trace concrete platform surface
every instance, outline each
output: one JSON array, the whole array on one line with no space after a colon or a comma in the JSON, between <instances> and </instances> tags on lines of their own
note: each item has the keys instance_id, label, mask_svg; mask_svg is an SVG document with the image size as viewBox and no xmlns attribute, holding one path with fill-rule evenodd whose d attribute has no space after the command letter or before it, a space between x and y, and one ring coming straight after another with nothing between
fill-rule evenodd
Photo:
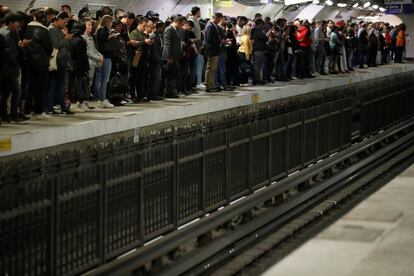
<instances>
[{"instance_id":1,"label":"concrete platform surface","mask_svg":"<svg viewBox=\"0 0 414 276\"><path fill-rule=\"evenodd\" d=\"M0 125L0 157L64 144L129 130L134 130L143 127L166 122L225 110L238 107L290 97L330 88L347 85L371 79L379 78L410 71L414 71L414 64L392 64L380 67L358 70L350 74L323 76L310 80L297 80L286 83L279 82L264 86L244 87L232 92L207 94L205 93L195 94L177 99L168 99L164 101L118 107L111 109L99 109L95 111L67 116L58 116L50 120L31 120L27 125L5 124Z\"/></svg>"},{"instance_id":2,"label":"concrete platform surface","mask_svg":"<svg viewBox=\"0 0 414 276\"><path fill-rule=\"evenodd\" d=\"M264 273L263 276L280 276L284 275L295 276L311 275L326 276L405 276L414 275L414 164L400 175L364 201L313 239L303 245Z\"/></svg>"}]
</instances>

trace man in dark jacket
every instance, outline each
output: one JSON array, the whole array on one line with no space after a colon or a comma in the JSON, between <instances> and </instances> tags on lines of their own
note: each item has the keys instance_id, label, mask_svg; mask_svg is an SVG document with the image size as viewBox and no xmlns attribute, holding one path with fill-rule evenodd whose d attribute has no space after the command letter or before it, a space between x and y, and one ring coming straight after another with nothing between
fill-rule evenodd
<instances>
[{"instance_id":1,"label":"man in dark jacket","mask_svg":"<svg viewBox=\"0 0 414 276\"><path fill-rule=\"evenodd\" d=\"M47 119L51 117L46 114L46 103L49 78L49 62L53 48L47 26L48 23L47 18L47 14L43 11L38 11L35 15L35 21L29 23L24 36L27 39L32 40L31 44L26 49L26 53L29 66L29 86L25 109L26 115L34 111L36 115L40 115L39 118Z\"/></svg>"},{"instance_id":2,"label":"man in dark jacket","mask_svg":"<svg viewBox=\"0 0 414 276\"><path fill-rule=\"evenodd\" d=\"M264 84L263 77L263 70L265 59L266 47L268 39L266 35L263 30L263 25L264 23L262 19L257 19L255 22L255 26L252 30L251 34L251 38L253 41L253 62L255 70L254 75L253 84Z\"/></svg>"},{"instance_id":3,"label":"man in dark jacket","mask_svg":"<svg viewBox=\"0 0 414 276\"><path fill-rule=\"evenodd\" d=\"M165 26L165 22L159 21L156 25L156 29L154 33L150 35L150 39L155 42L150 46L149 61L149 88L148 86L150 100L160 101L165 98L160 96L161 72L161 65L163 46L163 37Z\"/></svg>"},{"instance_id":4,"label":"man in dark jacket","mask_svg":"<svg viewBox=\"0 0 414 276\"><path fill-rule=\"evenodd\" d=\"M1 116L2 120L6 122L14 122L19 123L25 120L19 116L18 110L18 106L20 102L21 92L21 88L18 79L20 72L18 45L18 42L15 38L20 26L22 19L20 15L15 13L8 13L5 19L5 25L0 30L0 34L4 36L5 41L4 54L4 66L1 66L3 78L8 80L2 82L2 96L0 104ZM11 94L12 96L11 102L10 117L7 111L7 100Z\"/></svg>"},{"instance_id":5,"label":"man in dark jacket","mask_svg":"<svg viewBox=\"0 0 414 276\"><path fill-rule=\"evenodd\" d=\"M222 42L220 37L218 24L222 20L223 16L221 13L215 13L211 21L207 25L205 31L205 38L207 61L206 71L205 75L206 85L206 92L216 92L220 91L216 88L215 81L215 75L218 68L218 64L221 51L221 42Z\"/></svg>"},{"instance_id":6,"label":"man in dark jacket","mask_svg":"<svg viewBox=\"0 0 414 276\"><path fill-rule=\"evenodd\" d=\"M183 19L181 16L175 15L171 17L172 24L165 30L164 37L164 41L163 60L167 62L167 89L166 96L170 98L178 98L177 89L177 81L180 75L180 59L182 55L182 51L181 40L178 31L182 26Z\"/></svg>"}]
</instances>

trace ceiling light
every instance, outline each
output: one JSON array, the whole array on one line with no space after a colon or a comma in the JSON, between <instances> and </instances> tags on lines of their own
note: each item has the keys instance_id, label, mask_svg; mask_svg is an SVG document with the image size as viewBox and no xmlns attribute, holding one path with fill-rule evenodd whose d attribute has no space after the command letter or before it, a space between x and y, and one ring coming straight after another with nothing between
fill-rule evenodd
<instances>
[{"instance_id":1,"label":"ceiling light","mask_svg":"<svg viewBox=\"0 0 414 276\"><path fill-rule=\"evenodd\" d=\"M359 3L357 2L351 7L356 8L359 6Z\"/></svg>"},{"instance_id":2,"label":"ceiling light","mask_svg":"<svg viewBox=\"0 0 414 276\"><path fill-rule=\"evenodd\" d=\"M313 0L313 2L312 3L316 5L320 3L320 1L318 0Z\"/></svg>"},{"instance_id":3,"label":"ceiling light","mask_svg":"<svg viewBox=\"0 0 414 276\"><path fill-rule=\"evenodd\" d=\"M325 3L326 5L331 6L333 5L333 2L330 0L326 0Z\"/></svg>"},{"instance_id":4,"label":"ceiling light","mask_svg":"<svg viewBox=\"0 0 414 276\"><path fill-rule=\"evenodd\" d=\"M379 6L375 4L371 7L374 9L378 9L379 7Z\"/></svg>"},{"instance_id":5,"label":"ceiling light","mask_svg":"<svg viewBox=\"0 0 414 276\"><path fill-rule=\"evenodd\" d=\"M367 2L365 2L363 6L364 8L368 8L371 4L369 1Z\"/></svg>"},{"instance_id":6,"label":"ceiling light","mask_svg":"<svg viewBox=\"0 0 414 276\"><path fill-rule=\"evenodd\" d=\"M347 4L345 3L338 3L337 6L343 8L347 6Z\"/></svg>"},{"instance_id":7,"label":"ceiling light","mask_svg":"<svg viewBox=\"0 0 414 276\"><path fill-rule=\"evenodd\" d=\"M381 12L385 12L387 10L385 8L381 7L379 7L379 9Z\"/></svg>"}]
</instances>

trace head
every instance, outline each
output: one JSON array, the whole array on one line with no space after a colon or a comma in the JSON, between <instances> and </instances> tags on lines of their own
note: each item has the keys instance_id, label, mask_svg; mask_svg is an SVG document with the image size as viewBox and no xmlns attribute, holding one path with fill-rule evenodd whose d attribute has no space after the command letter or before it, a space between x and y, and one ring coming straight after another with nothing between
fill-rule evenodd
<instances>
[{"instance_id":1,"label":"head","mask_svg":"<svg viewBox=\"0 0 414 276\"><path fill-rule=\"evenodd\" d=\"M242 35L246 35L250 36L251 32L251 28L250 25L245 24L247 25L243 26L242 33Z\"/></svg>"},{"instance_id":2,"label":"head","mask_svg":"<svg viewBox=\"0 0 414 276\"><path fill-rule=\"evenodd\" d=\"M147 24L146 31L144 31L148 34L152 33L155 29L155 25L153 21L149 20Z\"/></svg>"},{"instance_id":3,"label":"head","mask_svg":"<svg viewBox=\"0 0 414 276\"><path fill-rule=\"evenodd\" d=\"M257 19L262 19L262 14L258 13L256 13L254 17L254 21L259 20Z\"/></svg>"},{"instance_id":4,"label":"head","mask_svg":"<svg viewBox=\"0 0 414 276\"><path fill-rule=\"evenodd\" d=\"M14 32L17 32L21 26L22 22L25 19L23 18L22 18L20 14L12 12L7 13L7 14L4 19L5 21L5 25L8 26L9 29Z\"/></svg>"},{"instance_id":5,"label":"head","mask_svg":"<svg viewBox=\"0 0 414 276\"><path fill-rule=\"evenodd\" d=\"M112 17L113 15L113 9L112 11L111 7L107 6L104 6L101 10L101 15L103 16L108 15Z\"/></svg>"},{"instance_id":6,"label":"head","mask_svg":"<svg viewBox=\"0 0 414 276\"><path fill-rule=\"evenodd\" d=\"M185 23L184 23L182 28L186 31L190 32L191 31L193 30L194 26L194 25L193 21L185 21Z\"/></svg>"},{"instance_id":7,"label":"head","mask_svg":"<svg viewBox=\"0 0 414 276\"><path fill-rule=\"evenodd\" d=\"M101 19L101 21L99 25L99 27L104 27L108 29L111 29L112 25L112 21L113 19L111 15L104 15Z\"/></svg>"},{"instance_id":8,"label":"head","mask_svg":"<svg viewBox=\"0 0 414 276\"><path fill-rule=\"evenodd\" d=\"M260 28L264 25L264 21L261 19L257 19L255 22L255 26L256 28Z\"/></svg>"},{"instance_id":9,"label":"head","mask_svg":"<svg viewBox=\"0 0 414 276\"><path fill-rule=\"evenodd\" d=\"M69 15L65 12L62 11L54 18L53 23L56 27L61 28L65 27L68 23L69 19Z\"/></svg>"},{"instance_id":10,"label":"head","mask_svg":"<svg viewBox=\"0 0 414 276\"><path fill-rule=\"evenodd\" d=\"M46 12L42 10L38 10L35 14L34 17L36 22L40 23L45 26L49 25L48 24L48 18Z\"/></svg>"},{"instance_id":11,"label":"head","mask_svg":"<svg viewBox=\"0 0 414 276\"><path fill-rule=\"evenodd\" d=\"M66 4L65 4L61 6L61 10L62 12L66 12L69 16L70 17L72 13L72 11L71 6L70 6Z\"/></svg>"},{"instance_id":12,"label":"head","mask_svg":"<svg viewBox=\"0 0 414 276\"><path fill-rule=\"evenodd\" d=\"M85 29L84 34L89 35L92 33L93 29L93 24L92 19L88 18L85 18L83 21L84 27Z\"/></svg>"},{"instance_id":13,"label":"head","mask_svg":"<svg viewBox=\"0 0 414 276\"><path fill-rule=\"evenodd\" d=\"M215 24L217 25L218 24L222 21L224 17L222 13L218 12L214 13L214 14L211 21Z\"/></svg>"},{"instance_id":14,"label":"head","mask_svg":"<svg viewBox=\"0 0 414 276\"><path fill-rule=\"evenodd\" d=\"M199 7L197 6L193 6L195 7L192 7L191 11L191 15L196 18L200 18L201 16L201 11Z\"/></svg>"},{"instance_id":15,"label":"head","mask_svg":"<svg viewBox=\"0 0 414 276\"><path fill-rule=\"evenodd\" d=\"M401 23L398 27L399 30L402 31L406 31L406 25L403 23Z\"/></svg>"},{"instance_id":16,"label":"head","mask_svg":"<svg viewBox=\"0 0 414 276\"><path fill-rule=\"evenodd\" d=\"M51 22L52 22L59 13L58 11L54 10L54 9L49 7L49 8L44 9L45 13L46 12L49 24Z\"/></svg>"},{"instance_id":17,"label":"head","mask_svg":"<svg viewBox=\"0 0 414 276\"><path fill-rule=\"evenodd\" d=\"M126 13L125 12L123 9L117 8L119 9L115 9L114 14L115 19L117 19L122 20Z\"/></svg>"},{"instance_id":18,"label":"head","mask_svg":"<svg viewBox=\"0 0 414 276\"><path fill-rule=\"evenodd\" d=\"M81 35L85 33L85 29L86 27L84 23L80 22L79 23L78 21L74 23L72 27L71 32L74 34Z\"/></svg>"},{"instance_id":19,"label":"head","mask_svg":"<svg viewBox=\"0 0 414 276\"><path fill-rule=\"evenodd\" d=\"M183 23L185 20L185 18L179 15L174 15L170 17L172 18L171 19L172 23L171 24L177 29L181 28L183 24Z\"/></svg>"},{"instance_id":20,"label":"head","mask_svg":"<svg viewBox=\"0 0 414 276\"><path fill-rule=\"evenodd\" d=\"M237 20L237 25L238 23L239 27L242 27L247 24L248 20L245 16L240 16Z\"/></svg>"},{"instance_id":21,"label":"head","mask_svg":"<svg viewBox=\"0 0 414 276\"><path fill-rule=\"evenodd\" d=\"M92 16L92 14L89 8L87 7L85 7L81 9L78 14L78 18L81 20L85 19L86 18L91 18Z\"/></svg>"},{"instance_id":22,"label":"head","mask_svg":"<svg viewBox=\"0 0 414 276\"><path fill-rule=\"evenodd\" d=\"M131 12L126 12L123 18L121 19L122 23L126 25L127 26L131 26L135 19L135 14Z\"/></svg>"},{"instance_id":23,"label":"head","mask_svg":"<svg viewBox=\"0 0 414 276\"><path fill-rule=\"evenodd\" d=\"M140 17L138 20L137 30L141 32L145 32L147 28L148 23L148 19L145 17Z\"/></svg>"},{"instance_id":24,"label":"head","mask_svg":"<svg viewBox=\"0 0 414 276\"><path fill-rule=\"evenodd\" d=\"M121 33L122 31L123 26L121 20L119 19L114 19L112 23L112 29L116 31L117 33Z\"/></svg>"},{"instance_id":25,"label":"head","mask_svg":"<svg viewBox=\"0 0 414 276\"><path fill-rule=\"evenodd\" d=\"M155 31L158 33L162 33L160 34L164 33L165 27L165 23L162 21L158 21L155 26Z\"/></svg>"}]
</instances>

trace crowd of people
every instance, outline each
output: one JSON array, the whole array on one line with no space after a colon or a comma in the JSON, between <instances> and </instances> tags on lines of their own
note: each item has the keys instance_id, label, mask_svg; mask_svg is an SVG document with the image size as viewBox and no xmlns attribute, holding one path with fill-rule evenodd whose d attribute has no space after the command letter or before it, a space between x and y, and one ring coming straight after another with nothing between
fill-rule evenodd
<instances>
[{"instance_id":1,"label":"crowd of people","mask_svg":"<svg viewBox=\"0 0 414 276\"><path fill-rule=\"evenodd\" d=\"M392 62L403 63L406 41L406 25L392 26L387 23L354 22L310 21L297 19L291 22L281 18L274 21L257 13L252 19L241 16L235 18L216 13L209 19L202 19L200 7L193 7L188 15L173 15L162 22L156 12L150 11L143 16L119 9L113 10L109 7L103 7L94 15L86 6L75 16L69 5L64 5L58 10L48 7L31 10L28 14L0 6L0 111L2 123L24 123L31 119L50 119L55 114L68 114L90 111L94 109L157 101L189 95L205 89L207 93L233 90L242 85L261 85L277 81L288 81L298 78L312 78L318 75L348 73L356 68L374 67Z\"/></svg>"}]
</instances>

